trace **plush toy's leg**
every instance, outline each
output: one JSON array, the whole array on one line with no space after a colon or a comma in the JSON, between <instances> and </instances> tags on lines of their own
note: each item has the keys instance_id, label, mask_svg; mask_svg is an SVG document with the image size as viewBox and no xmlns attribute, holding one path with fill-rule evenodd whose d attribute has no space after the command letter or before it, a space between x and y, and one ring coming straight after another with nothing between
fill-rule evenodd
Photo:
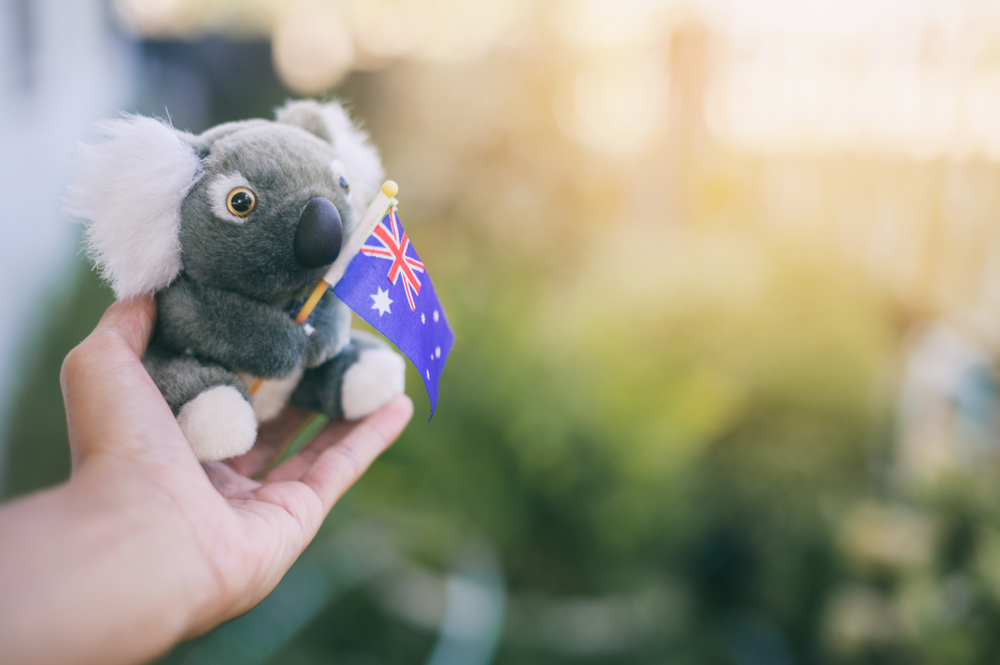
<instances>
[{"instance_id":1,"label":"plush toy's leg","mask_svg":"<svg viewBox=\"0 0 1000 665\"><path fill-rule=\"evenodd\" d=\"M159 348L154 343L147 351L144 364L176 416L179 424L199 461L216 461L240 455L251 448L256 438L257 422L245 383L235 374L219 366L201 361L189 355L176 355Z\"/></svg>"},{"instance_id":2,"label":"plush toy's leg","mask_svg":"<svg viewBox=\"0 0 1000 665\"><path fill-rule=\"evenodd\" d=\"M374 336L358 331L351 331L351 342L336 356L318 367L306 371L291 398L292 403L307 409L323 413L333 418L351 420L359 419L375 411L396 396L403 393L405 377L405 364L403 358Z\"/></svg>"}]
</instances>

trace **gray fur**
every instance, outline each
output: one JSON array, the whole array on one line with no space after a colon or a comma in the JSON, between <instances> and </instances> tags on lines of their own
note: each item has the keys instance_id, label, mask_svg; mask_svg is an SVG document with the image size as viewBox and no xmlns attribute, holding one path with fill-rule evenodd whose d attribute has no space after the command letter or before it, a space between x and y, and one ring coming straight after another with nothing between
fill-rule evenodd
<instances>
[{"instance_id":1,"label":"gray fur","mask_svg":"<svg viewBox=\"0 0 1000 665\"><path fill-rule=\"evenodd\" d=\"M239 372L266 379L286 378L302 368L307 369L293 396L295 403L337 418L342 418L341 391L344 373L357 361L360 348L382 344L371 338L350 336L350 310L329 290L309 318L312 334L292 320L327 268L307 269L294 259L294 238L301 212L312 197L323 197L332 202L340 213L346 237L359 220L330 166L337 156L316 104L291 105L279 122L256 120L219 125L198 136L178 133L201 157L203 174L181 203L180 245L183 269L177 279L159 293L157 324L144 363L175 414L203 391L222 385L235 387L249 402L250 393ZM209 198L213 181L234 174L244 177L257 197L256 208L243 220L221 220Z\"/></svg>"},{"instance_id":2,"label":"gray fur","mask_svg":"<svg viewBox=\"0 0 1000 665\"><path fill-rule=\"evenodd\" d=\"M288 124L299 127L327 142L333 143L333 139L328 128L321 115L317 113L316 104L310 101L299 101L287 105L277 111L276 118L277 123Z\"/></svg>"},{"instance_id":3,"label":"gray fur","mask_svg":"<svg viewBox=\"0 0 1000 665\"><path fill-rule=\"evenodd\" d=\"M326 197L337 207L344 224L345 237L357 224L343 191L332 177L331 164L335 157L333 146L297 127L249 120L243 128L230 126L223 136L208 146L209 152L203 163L204 173L182 204L180 237L183 272L194 280L282 307L302 291L318 283L326 268L308 270L296 261L293 252L295 231L301 212L312 197ZM242 224L226 223L212 212L208 189L215 178L232 173L242 174L252 186L258 197L256 208Z\"/></svg>"},{"instance_id":4,"label":"gray fur","mask_svg":"<svg viewBox=\"0 0 1000 665\"><path fill-rule=\"evenodd\" d=\"M189 355L178 355L165 348L154 340L148 347L144 360L144 364L164 396L176 417L182 406L204 391L216 386L225 385L235 387L249 402L250 394L245 382L234 373L212 362Z\"/></svg>"}]
</instances>

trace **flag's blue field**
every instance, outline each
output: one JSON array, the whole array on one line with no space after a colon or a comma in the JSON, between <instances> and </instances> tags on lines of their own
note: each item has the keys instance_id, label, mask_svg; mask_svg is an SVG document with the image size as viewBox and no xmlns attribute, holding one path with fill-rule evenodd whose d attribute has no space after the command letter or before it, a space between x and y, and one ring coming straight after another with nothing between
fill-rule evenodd
<instances>
[{"instance_id":1,"label":"flag's blue field","mask_svg":"<svg viewBox=\"0 0 1000 665\"><path fill-rule=\"evenodd\" d=\"M428 274L400 222L394 207L390 209L348 267L343 277L334 288L336 295L362 318L396 345L416 366L425 384L430 400L432 416L436 406L440 376L454 341L454 336Z\"/></svg>"}]
</instances>

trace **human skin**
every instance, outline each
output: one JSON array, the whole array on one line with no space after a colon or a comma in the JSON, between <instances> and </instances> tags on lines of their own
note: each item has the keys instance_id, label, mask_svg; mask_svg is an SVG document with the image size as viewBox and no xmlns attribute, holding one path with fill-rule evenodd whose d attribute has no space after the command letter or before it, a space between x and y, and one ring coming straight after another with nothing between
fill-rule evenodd
<instances>
[{"instance_id":1,"label":"human skin","mask_svg":"<svg viewBox=\"0 0 1000 665\"><path fill-rule=\"evenodd\" d=\"M111 306L93 333L66 357L61 376L72 460L72 476L66 483L0 506L0 663L136 663L154 658L182 639L193 637L253 607L271 591L314 536L330 508L404 428L412 414L412 403L402 395L361 422L329 424L308 447L257 481L251 479L275 458L284 436L310 415L291 406L272 424L263 428L253 449L242 458L201 465L194 456L171 411L140 362L155 320L156 304L145 298L131 302Z\"/></svg>"}]
</instances>

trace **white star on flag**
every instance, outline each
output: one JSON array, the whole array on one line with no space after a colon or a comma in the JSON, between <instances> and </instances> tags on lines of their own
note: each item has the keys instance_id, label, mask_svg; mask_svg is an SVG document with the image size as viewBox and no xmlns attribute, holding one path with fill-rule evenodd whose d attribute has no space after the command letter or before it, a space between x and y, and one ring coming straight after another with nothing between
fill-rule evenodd
<instances>
[{"instance_id":1,"label":"white star on flag","mask_svg":"<svg viewBox=\"0 0 1000 665\"><path fill-rule=\"evenodd\" d=\"M379 311L380 317L385 313L390 313L391 315L390 304L394 301L389 298L389 292L381 290L381 287L377 287L379 293L370 295L374 302L371 309L376 309Z\"/></svg>"}]
</instances>

